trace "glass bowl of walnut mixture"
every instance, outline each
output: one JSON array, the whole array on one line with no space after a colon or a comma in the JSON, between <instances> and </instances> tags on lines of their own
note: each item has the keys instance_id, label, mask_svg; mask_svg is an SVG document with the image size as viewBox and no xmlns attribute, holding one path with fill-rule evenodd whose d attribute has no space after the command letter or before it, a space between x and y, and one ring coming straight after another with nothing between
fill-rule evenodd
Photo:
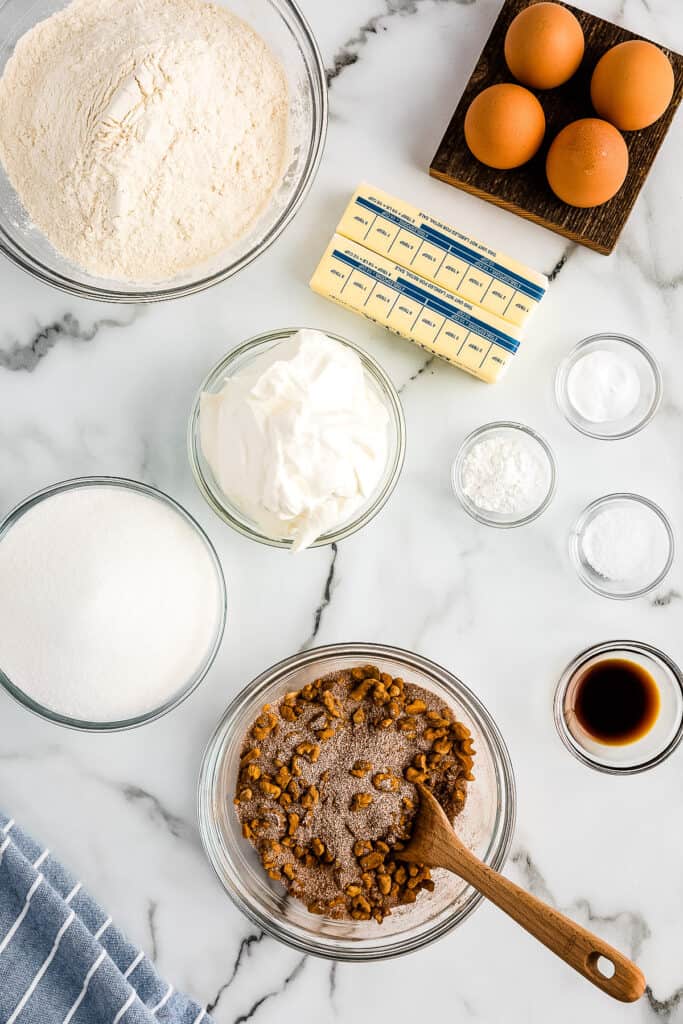
<instances>
[{"instance_id":1,"label":"glass bowl of walnut mixture","mask_svg":"<svg viewBox=\"0 0 683 1024\"><path fill-rule=\"evenodd\" d=\"M199 823L205 850L229 896L248 917L273 936L307 953L343 960L375 960L410 952L440 937L465 920L482 898L449 872L401 863L394 855L409 838L418 802L416 783L430 787L468 846L495 869L503 867L513 834L516 800L513 774L507 749L493 720L474 694L457 678L439 666L407 651L371 644L341 644L304 652L277 664L248 685L226 711L206 750L199 783Z\"/></svg>"}]
</instances>

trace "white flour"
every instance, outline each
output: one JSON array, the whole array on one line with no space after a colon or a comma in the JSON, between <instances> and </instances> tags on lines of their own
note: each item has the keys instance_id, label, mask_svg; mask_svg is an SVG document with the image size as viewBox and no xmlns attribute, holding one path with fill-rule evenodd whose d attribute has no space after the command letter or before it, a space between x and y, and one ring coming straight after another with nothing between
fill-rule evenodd
<instances>
[{"instance_id":1,"label":"white flour","mask_svg":"<svg viewBox=\"0 0 683 1024\"><path fill-rule=\"evenodd\" d=\"M283 70L260 36L224 8L198 0L75 0L64 10L37 25L20 40L0 82L0 158L31 219L61 254L94 275L144 283L167 279L208 259L243 236L264 208L283 175L287 149L288 93Z\"/></svg>"},{"instance_id":2,"label":"white flour","mask_svg":"<svg viewBox=\"0 0 683 1024\"><path fill-rule=\"evenodd\" d=\"M462 490L478 508L499 514L518 515L533 511L539 506L548 490L549 474L547 463L537 451L521 438L510 436L491 436L476 443L465 458L461 473Z\"/></svg>"},{"instance_id":3,"label":"white flour","mask_svg":"<svg viewBox=\"0 0 683 1024\"><path fill-rule=\"evenodd\" d=\"M51 710L71 718L101 723L130 719L159 708L186 687L210 651L219 624L222 594L214 564L203 542L181 515L155 498L113 485L92 485L50 496L23 514L0 541L0 669L26 695Z\"/></svg>"}]
</instances>

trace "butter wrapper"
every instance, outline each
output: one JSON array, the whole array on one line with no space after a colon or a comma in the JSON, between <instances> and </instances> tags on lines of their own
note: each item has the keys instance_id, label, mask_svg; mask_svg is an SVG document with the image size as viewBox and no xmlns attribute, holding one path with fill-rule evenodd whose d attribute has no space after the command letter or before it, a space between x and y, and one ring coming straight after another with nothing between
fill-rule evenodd
<instances>
[{"instance_id":1,"label":"butter wrapper","mask_svg":"<svg viewBox=\"0 0 683 1024\"><path fill-rule=\"evenodd\" d=\"M548 278L513 258L495 250L426 213L367 184L362 184L351 200L337 228L336 233L395 263L471 303L518 326L525 325L543 298L548 287Z\"/></svg>"},{"instance_id":2,"label":"butter wrapper","mask_svg":"<svg viewBox=\"0 0 683 1024\"><path fill-rule=\"evenodd\" d=\"M340 235L335 234L309 284L315 292L340 304L383 326L480 379L490 383L500 379L518 349L523 334L519 328L482 308L449 292L412 271Z\"/></svg>"}]
</instances>

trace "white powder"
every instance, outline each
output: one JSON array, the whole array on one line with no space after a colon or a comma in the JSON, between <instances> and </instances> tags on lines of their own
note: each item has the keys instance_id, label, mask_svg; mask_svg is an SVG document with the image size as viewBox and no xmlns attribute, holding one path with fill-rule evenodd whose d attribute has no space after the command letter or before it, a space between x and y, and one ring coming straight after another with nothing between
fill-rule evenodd
<instances>
[{"instance_id":1,"label":"white powder","mask_svg":"<svg viewBox=\"0 0 683 1024\"><path fill-rule=\"evenodd\" d=\"M0 82L0 158L30 218L61 254L94 275L142 283L167 279L209 259L244 235L262 212L283 174L287 149L288 93L283 70L260 36L224 8L198 0L74 0L67 8L35 26L20 40Z\"/></svg>"},{"instance_id":2,"label":"white powder","mask_svg":"<svg viewBox=\"0 0 683 1024\"><path fill-rule=\"evenodd\" d=\"M464 460L461 472L461 484L463 492L477 507L486 511L504 515L521 516L536 510L546 496L550 482L550 472L546 458L536 443L514 435L498 435L482 439L473 446Z\"/></svg>"},{"instance_id":3,"label":"white powder","mask_svg":"<svg viewBox=\"0 0 683 1024\"><path fill-rule=\"evenodd\" d=\"M49 496L21 516L0 541L0 668L15 686L39 704L70 718L101 723L123 721L154 710L182 691L209 654L220 622L222 592L214 564L200 536L181 515L155 498L113 485L91 485Z\"/></svg>"},{"instance_id":4,"label":"white powder","mask_svg":"<svg viewBox=\"0 0 683 1024\"><path fill-rule=\"evenodd\" d=\"M608 507L599 512L586 528L582 542L584 556L599 576L617 582L632 582L636 585L644 585L656 577L665 566L668 550L668 534L658 515L644 505L632 503L622 506Z\"/></svg>"},{"instance_id":5,"label":"white powder","mask_svg":"<svg viewBox=\"0 0 683 1024\"><path fill-rule=\"evenodd\" d=\"M567 392L569 400L578 413L587 421L597 423L616 422L626 418L638 405L641 389L638 373L629 360L612 350L595 350L583 356L572 367L567 378Z\"/></svg>"}]
</instances>

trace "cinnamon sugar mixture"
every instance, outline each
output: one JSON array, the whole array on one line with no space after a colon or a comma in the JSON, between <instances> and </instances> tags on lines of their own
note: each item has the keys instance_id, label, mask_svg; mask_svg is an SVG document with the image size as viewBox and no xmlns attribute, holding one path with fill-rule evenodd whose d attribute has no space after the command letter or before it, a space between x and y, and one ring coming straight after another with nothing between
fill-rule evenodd
<instances>
[{"instance_id":1,"label":"cinnamon sugar mixture","mask_svg":"<svg viewBox=\"0 0 683 1024\"><path fill-rule=\"evenodd\" d=\"M463 809L475 754L469 732L434 693L381 672L372 665L334 673L286 695L278 706L266 705L244 739L235 802L243 833L256 848L270 878L282 881L291 895L303 901L310 912L331 917L382 922L395 906L414 903L420 890L435 888L428 867L397 862L391 855L409 840L418 802L415 783L422 783L432 790L451 820Z\"/></svg>"}]
</instances>

